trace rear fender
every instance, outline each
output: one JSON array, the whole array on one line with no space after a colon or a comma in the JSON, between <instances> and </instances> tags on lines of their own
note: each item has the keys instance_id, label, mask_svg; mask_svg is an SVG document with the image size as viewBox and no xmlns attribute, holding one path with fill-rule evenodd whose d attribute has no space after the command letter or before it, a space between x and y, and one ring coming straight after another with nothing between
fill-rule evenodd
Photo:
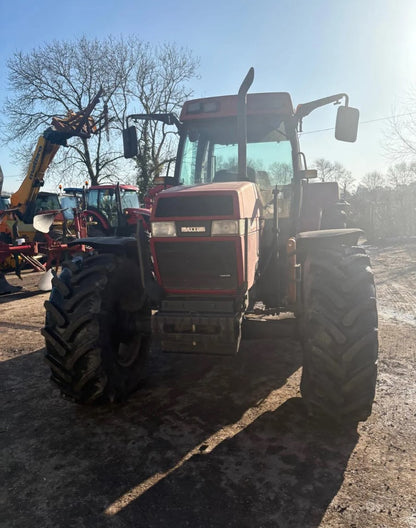
<instances>
[{"instance_id":1,"label":"rear fender","mask_svg":"<svg viewBox=\"0 0 416 528\"><path fill-rule=\"evenodd\" d=\"M77 239L69 243L68 246L80 245L84 245L92 248L99 252L112 253L120 255L125 255L131 257L134 255L137 259L137 239L134 237L90 237Z\"/></svg>"},{"instance_id":2,"label":"rear fender","mask_svg":"<svg viewBox=\"0 0 416 528\"><path fill-rule=\"evenodd\" d=\"M144 208L140 209L128 208L124 208L123 212L129 225L137 225L140 221L144 227L144 229L150 232L150 211Z\"/></svg>"},{"instance_id":3,"label":"rear fender","mask_svg":"<svg viewBox=\"0 0 416 528\"><path fill-rule=\"evenodd\" d=\"M81 212L82 217L85 219L86 223L90 217L92 218L99 223L100 227L106 232L110 232L111 228L111 226L108 220L100 211L91 209L87 209Z\"/></svg>"},{"instance_id":4,"label":"rear fender","mask_svg":"<svg viewBox=\"0 0 416 528\"><path fill-rule=\"evenodd\" d=\"M296 236L296 242L297 254L304 255L312 251L318 251L322 249L333 248L343 246L341 245L353 246L357 245L359 238L364 232L360 229L326 229L328 230L307 231L298 233Z\"/></svg>"}]
</instances>

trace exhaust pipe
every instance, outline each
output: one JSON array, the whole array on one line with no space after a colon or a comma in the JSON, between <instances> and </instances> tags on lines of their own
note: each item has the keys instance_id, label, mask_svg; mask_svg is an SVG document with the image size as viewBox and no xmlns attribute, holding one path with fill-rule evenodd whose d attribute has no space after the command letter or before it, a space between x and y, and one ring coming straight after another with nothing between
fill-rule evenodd
<instances>
[{"instance_id":1,"label":"exhaust pipe","mask_svg":"<svg viewBox=\"0 0 416 528\"><path fill-rule=\"evenodd\" d=\"M247 93L253 82L254 78L254 69L252 66L248 72L241 85L238 94L238 105L237 126L238 148L238 169L240 180L247 180L247 161L246 156L247 134Z\"/></svg>"}]
</instances>

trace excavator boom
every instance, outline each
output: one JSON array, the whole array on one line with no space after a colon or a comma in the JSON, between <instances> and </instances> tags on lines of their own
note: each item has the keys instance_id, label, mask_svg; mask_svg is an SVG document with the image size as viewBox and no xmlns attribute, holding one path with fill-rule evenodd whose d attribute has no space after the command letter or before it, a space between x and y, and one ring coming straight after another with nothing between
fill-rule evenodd
<instances>
[{"instance_id":1,"label":"excavator boom","mask_svg":"<svg viewBox=\"0 0 416 528\"><path fill-rule=\"evenodd\" d=\"M25 178L17 191L11 197L11 208L17 208L23 220L28 219L33 216L34 211L32 209L34 206L36 198L44 181L44 175L52 160L61 145L52 143L43 136L41 136L38 141Z\"/></svg>"},{"instance_id":2,"label":"excavator boom","mask_svg":"<svg viewBox=\"0 0 416 528\"><path fill-rule=\"evenodd\" d=\"M97 131L95 124L90 115L97 104L102 93L101 89L86 108L77 113L70 111L65 118L53 117L51 126L47 128L39 138L25 177L19 188L11 197L11 207L19 209L17 215L26 223L32 223L36 198L44 182L44 176L60 146L66 146L66 140L72 137L88 138Z\"/></svg>"}]
</instances>

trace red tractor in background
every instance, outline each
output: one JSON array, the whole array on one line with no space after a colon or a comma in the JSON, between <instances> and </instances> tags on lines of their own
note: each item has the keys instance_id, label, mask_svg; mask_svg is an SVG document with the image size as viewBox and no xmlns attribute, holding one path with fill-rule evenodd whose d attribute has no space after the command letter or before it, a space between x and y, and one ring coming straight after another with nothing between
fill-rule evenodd
<instances>
[{"instance_id":1,"label":"red tractor in background","mask_svg":"<svg viewBox=\"0 0 416 528\"><path fill-rule=\"evenodd\" d=\"M89 186L87 181L84 187L70 187L64 188L60 196L60 203L65 220L72 224L77 218L83 227L83 236L93 237L110 236L135 236L138 221L144 221L148 226L150 211L140 206L137 186L122 184L104 184Z\"/></svg>"},{"instance_id":2,"label":"red tractor in background","mask_svg":"<svg viewBox=\"0 0 416 528\"><path fill-rule=\"evenodd\" d=\"M85 204L83 212L87 228L88 237L111 236L134 236L136 233L138 221L148 221L149 214L149 210L145 209L140 206L138 195L138 188L134 186L116 183L118 184L102 184L85 189Z\"/></svg>"},{"instance_id":3,"label":"red tractor in background","mask_svg":"<svg viewBox=\"0 0 416 528\"><path fill-rule=\"evenodd\" d=\"M297 333L303 348L302 396L310 414L336 422L357 422L370 416L375 391L378 347L375 287L368 257L359 243L360 229L345 229L343 210L336 183L313 183L316 171L308 170L297 140L303 117L323 105L345 101L338 109L335 137L342 141L356 141L359 111L348 106L348 97L342 93L300 105L294 111L289 93L247 93L255 75L251 68L237 95L201 99L185 102L179 120L172 114L134 115L128 120L153 119L177 126L180 137L174 177L154 199L150 217L150 230L140 221L136 236L83 239L95 250L93 254L78 257L64 265L60 276L54 278L50 300L46 302L46 320L43 332L52 378L64 394L80 404L122 400L139 387L152 340L164 351L198 354L230 355L238 352L243 321L251 311L261 309L270 314L295 314ZM125 157L131 157L138 153L134 126L128 126L124 132Z\"/></svg>"}]
</instances>

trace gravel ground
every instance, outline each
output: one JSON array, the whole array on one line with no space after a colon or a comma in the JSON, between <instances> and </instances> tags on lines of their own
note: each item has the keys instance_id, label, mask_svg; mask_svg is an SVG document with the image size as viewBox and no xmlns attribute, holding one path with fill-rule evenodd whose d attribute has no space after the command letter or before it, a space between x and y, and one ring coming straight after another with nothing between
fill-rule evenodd
<instances>
[{"instance_id":1,"label":"gravel ground","mask_svg":"<svg viewBox=\"0 0 416 528\"><path fill-rule=\"evenodd\" d=\"M416 292L416 240L392 242L368 248L376 275L380 322L380 353L378 386L372 416L353 430L333 431L316 428L305 416L299 391L301 355L298 343L289 337L245 340L237 359L204 358L154 353L148 382L125 405L91 408L78 406L61 398L57 390L50 384L48 367L43 360L43 339L40 333L44 316L43 302L49 295L37 291L38 274L25 272L20 293L0 297L0 395L2 412L0 422L2 527L81 528L136 527L238 527L415 528L416 450ZM7 276L10 283L19 284L18 278Z\"/></svg>"}]
</instances>

